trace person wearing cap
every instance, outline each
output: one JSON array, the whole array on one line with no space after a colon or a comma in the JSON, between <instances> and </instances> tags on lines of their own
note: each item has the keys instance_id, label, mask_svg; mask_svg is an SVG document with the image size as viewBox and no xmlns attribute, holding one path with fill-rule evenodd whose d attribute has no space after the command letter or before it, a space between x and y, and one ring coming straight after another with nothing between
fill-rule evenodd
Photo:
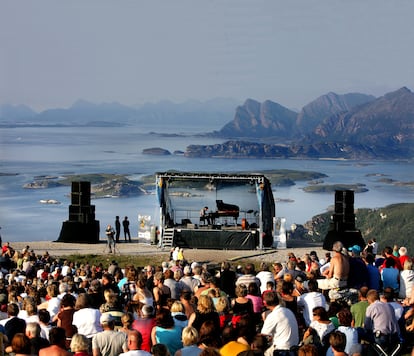
<instances>
[{"instance_id":1,"label":"person wearing cap","mask_svg":"<svg viewBox=\"0 0 414 356\"><path fill-rule=\"evenodd\" d=\"M367 285L369 278L368 269L360 254L362 249L359 245L355 245L347 249L351 252L351 256L349 259L349 265L350 267L348 281L348 287L350 288L359 289L363 286Z\"/></svg>"},{"instance_id":2,"label":"person wearing cap","mask_svg":"<svg viewBox=\"0 0 414 356\"><path fill-rule=\"evenodd\" d=\"M307 292L307 290L304 285L304 283L306 280L306 276L302 275L298 275L294 280L294 286L295 288L292 294L293 296L297 296L297 297Z\"/></svg>"},{"instance_id":3,"label":"person wearing cap","mask_svg":"<svg viewBox=\"0 0 414 356\"><path fill-rule=\"evenodd\" d=\"M121 332L114 331L115 324L115 320L110 313L105 313L100 316L100 321L103 331L98 333L93 336L92 341L92 348L93 356L107 355L108 356L117 356L123 352L127 351L126 342L126 334Z\"/></svg>"},{"instance_id":4,"label":"person wearing cap","mask_svg":"<svg viewBox=\"0 0 414 356\"><path fill-rule=\"evenodd\" d=\"M334 254L331 259L329 268L325 272L325 279L317 279L319 289L326 290L337 288L343 288L347 286L350 267L349 262L349 257L342 254L343 245L340 241L336 241L333 245L333 250Z\"/></svg>"},{"instance_id":5,"label":"person wearing cap","mask_svg":"<svg viewBox=\"0 0 414 356\"><path fill-rule=\"evenodd\" d=\"M179 281L183 284L183 288L187 288L188 289L192 292L194 293L195 289L202 283L197 279L195 279L192 275L192 271L191 267L187 265L188 266L185 266L183 271L184 273L183 277Z\"/></svg>"}]
</instances>

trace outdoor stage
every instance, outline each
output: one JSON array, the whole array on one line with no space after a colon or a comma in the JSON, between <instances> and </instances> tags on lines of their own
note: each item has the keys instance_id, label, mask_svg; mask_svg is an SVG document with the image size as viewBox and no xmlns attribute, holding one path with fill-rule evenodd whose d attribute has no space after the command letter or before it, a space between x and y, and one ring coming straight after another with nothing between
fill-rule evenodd
<instances>
[{"instance_id":1,"label":"outdoor stage","mask_svg":"<svg viewBox=\"0 0 414 356\"><path fill-rule=\"evenodd\" d=\"M159 243L161 247L176 247L202 249L252 250L265 247L271 247L273 243L273 226L275 214L275 205L270 183L264 175L258 174L245 175L241 174L181 173L157 173L156 178L157 193L160 209L160 239ZM193 205L199 208L205 207L209 210L205 216L203 210L192 209Z\"/></svg>"}]
</instances>

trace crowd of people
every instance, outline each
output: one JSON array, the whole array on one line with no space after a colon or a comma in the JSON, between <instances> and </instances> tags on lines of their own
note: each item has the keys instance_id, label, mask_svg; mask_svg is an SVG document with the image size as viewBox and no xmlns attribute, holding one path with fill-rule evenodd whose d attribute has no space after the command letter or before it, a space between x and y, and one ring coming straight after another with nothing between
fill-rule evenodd
<instances>
[{"instance_id":1,"label":"crowd of people","mask_svg":"<svg viewBox=\"0 0 414 356\"><path fill-rule=\"evenodd\" d=\"M376 241L369 241L365 248L356 245L346 250L340 241L333 243L332 251L320 256L314 251L301 257L289 252L287 260L256 266L252 263L236 266L225 260L219 267L185 260L183 250L178 247L172 250L169 259L161 264L142 267L131 265L120 266L114 259L108 266L83 264L68 260L54 258L46 252L38 256L29 246L17 252L6 242L2 247L0 278L0 351L17 355L74 355L205 356L364 355L377 354L376 349L391 353L397 347L409 348L414 338L414 280L413 261L405 247L386 247L378 254Z\"/></svg>"}]
</instances>

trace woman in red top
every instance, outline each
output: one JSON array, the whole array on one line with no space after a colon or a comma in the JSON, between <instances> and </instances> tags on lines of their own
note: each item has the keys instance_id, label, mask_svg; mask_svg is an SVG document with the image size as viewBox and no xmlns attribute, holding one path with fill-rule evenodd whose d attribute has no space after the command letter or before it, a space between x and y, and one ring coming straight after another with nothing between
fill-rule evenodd
<instances>
[{"instance_id":1,"label":"woman in red top","mask_svg":"<svg viewBox=\"0 0 414 356\"><path fill-rule=\"evenodd\" d=\"M75 311L75 303L76 301L73 295L69 294L65 294L62 299L61 304L61 309L57 316L57 326L63 328L65 331L66 341L66 345L68 349L71 343L71 339L76 332L77 332L77 328L72 324L73 319L73 315Z\"/></svg>"},{"instance_id":2,"label":"woman in red top","mask_svg":"<svg viewBox=\"0 0 414 356\"><path fill-rule=\"evenodd\" d=\"M140 332L142 336L142 342L141 349L151 353L151 345L152 347L151 338L151 332L156 323L154 316L154 310L153 306L145 304L147 305L143 305L139 313L140 317L133 321L132 325L132 329L136 330Z\"/></svg>"}]
</instances>

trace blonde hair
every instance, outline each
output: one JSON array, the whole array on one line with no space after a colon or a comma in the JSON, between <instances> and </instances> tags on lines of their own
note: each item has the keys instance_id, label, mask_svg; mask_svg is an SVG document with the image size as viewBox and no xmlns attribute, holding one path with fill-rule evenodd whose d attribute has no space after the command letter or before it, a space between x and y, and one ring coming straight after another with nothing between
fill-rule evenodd
<instances>
[{"instance_id":1,"label":"blonde hair","mask_svg":"<svg viewBox=\"0 0 414 356\"><path fill-rule=\"evenodd\" d=\"M210 296L206 295L200 295L197 305L197 310L201 313L207 313L211 312L215 310L213 300Z\"/></svg>"},{"instance_id":2,"label":"blonde hair","mask_svg":"<svg viewBox=\"0 0 414 356\"><path fill-rule=\"evenodd\" d=\"M124 327L130 328L134 320L133 314L129 312L126 313L121 316L121 321Z\"/></svg>"},{"instance_id":3,"label":"blonde hair","mask_svg":"<svg viewBox=\"0 0 414 356\"><path fill-rule=\"evenodd\" d=\"M72 335L72 339L70 344L70 348L72 352L88 351L89 346L89 342L87 337L81 334L77 334L79 333Z\"/></svg>"},{"instance_id":4,"label":"blonde hair","mask_svg":"<svg viewBox=\"0 0 414 356\"><path fill-rule=\"evenodd\" d=\"M164 281L164 277L163 273L159 271L160 272L156 272L154 275L154 280L157 280L161 282L162 284Z\"/></svg>"},{"instance_id":5,"label":"blonde hair","mask_svg":"<svg viewBox=\"0 0 414 356\"><path fill-rule=\"evenodd\" d=\"M412 269L413 263L410 259L407 259L404 263L403 269L406 270L410 270Z\"/></svg>"},{"instance_id":6,"label":"blonde hair","mask_svg":"<svg viewBox=\"0 0 414 356\"><path fill-rule=\"evenodd\" d=\"M174 302L171 307L171 309L170 307L171 312L179 312L184 313L185 311L184 305L179 301L174 301Z\"/></svg>"},{"instance_id":7,"label":"blonde hair","mask_svg":"<svg viewBox=\"0 0 414 356\"><path fill-rule=\"evenodd\" d=\"M230 308L229 302L227 297L222 296L217 300L216 307L217 312L228 312Z\"/></svg>"},{"instance_id":8,"label":"blonde hair","mask_svg":"<svg viewBox=\"0 0 414 356\"><path fill-rule=\"evenodd\" d=\"M184 328L182 332L182 338L183 346L188 346L196 344L198 342L199 336L198 332L194 327L188 326Z\"/></svg>"}]
</instances>

